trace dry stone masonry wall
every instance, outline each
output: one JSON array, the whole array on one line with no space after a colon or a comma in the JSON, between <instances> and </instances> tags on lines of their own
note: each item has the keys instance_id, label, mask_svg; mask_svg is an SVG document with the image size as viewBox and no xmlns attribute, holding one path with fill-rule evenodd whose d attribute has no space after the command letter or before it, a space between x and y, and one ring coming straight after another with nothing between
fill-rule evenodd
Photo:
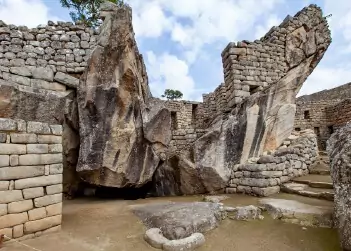
<instances>
[{"instance_id":1,"label":"dry stone masonry wall","mask_svg":"<svg viewBox=\"0 0 351 251\"><path fill-rule=\"evenodd\" d=\"M238 104L242 102L245 98L277 81L286 75L288 71L300 64L305 58L310 56L315 53L317 49L328 46L330 37L324 35L329 33L328 29L327 22L322 16L320 8L314 5L310 5L299 12L293 17L287 16L283 22L278 27L274 26L264 37L259 40L252 42L245 40L241 42L234 43L234 42L229 43L222 53L222 57L224 77L225 82L220 85L214 92L207 95L205 100L206 106L218 113L230 110Z\"/></svg>"},{"instance_id":2,"label":"dry stone masonry wall","mask_svg":"<svg viewBox=\"0 0 351 251\"><path fill-rule=\"evenodd\" d=\"M314 130L317 135L320 150L325 150L327 141L333 132L344 125L351 120L351 83L346 84L332 89L326 90L309 95L302 96L297 99L297 106L295 118L295 130L299 130L310 129Z\"/></svg>"},{"instance_id":3,"label":"dry stone masonry wall","mask_svg":"<svg viewBox=\"0 0 351 251\"><path fill-rule=\"evenodd\" d=\"M59 230L61 226L62 202L62 174L63 170L62 159L62 125L50 125L45 123L6 119L0 118L0 234L4 234L10 238L30 238L45 233Z\"/></svg>"},{"instance_id":4,"label":"dry stone masonry wall","mask_svg":"<svg viewBox=\"0 0 351 251\"><path fill-rule=\"evenodd\" d=\"M227 193L241 193L252 194L260 196L268 196L280 192L280 185L287 182L295 177L306 175L309 173L309 167L316 161L318 154L318 149L316 136L311 129L299 132L294 132L283 144L280 148L270 153L266 153L259 158L253 158L248 161L248 163L235 165L233 169L229 186L226 190Z\"/></svg>"},{"instance_id":5,"label":"dry stone masonry wall","mask_svg":"<svg viewBox=\"0 0 351 251\"><path fill-rule=\"evenodd\" d=\"M79 77L84 71L93 48L96 46L96 39L97 31L87 28L82 25L75 25L69 22L59 22L55 23L50 20L47 25L40 25L36 28L30 29L24 26L7 25L0 19L0 84L9 85L18 85L23 88L30 87L58 91L65 91L67 87L77 87Z\"/></svg>"}]
</instances>

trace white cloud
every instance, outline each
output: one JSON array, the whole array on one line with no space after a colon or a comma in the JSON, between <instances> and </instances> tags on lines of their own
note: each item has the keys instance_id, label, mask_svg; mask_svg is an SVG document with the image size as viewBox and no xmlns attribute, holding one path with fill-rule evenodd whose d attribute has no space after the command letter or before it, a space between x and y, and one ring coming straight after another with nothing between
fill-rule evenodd
<instances>
[{"instance_id":1,"label":"white cloud","mask_svg":"<svg viewBox=\"0 0 351 251\"><path fill-rule=\"evenodd\" d=\"M255 34L255 38L259 39L265 35L273 26L276 26L280 24L282 20L280 20L276 15L272 15L270 16L269 16L264 25L257 25L256 28Z\"/></svg>"},{"instance_id":2,"label":"white cloud","mask_svg":"<svg viewBox=\"0 0 351 251\"><path fill-rule=\"evenodd\" d=\"M314 71L308 78L299 92L298 96L309 94L327 89L333 88L347 83L351 81L351 64L346 64L342 66L340 65L333 67L318 66Z\"/></svg>"},{"instance_id":3,"label":"white cloud","mask_svg":"<svg viewBox=\"0 0 351 251\"><path fill-rule=\"evenodd\" d=\"M189 99L194 91L195 84L192 78L189 74L189 70L188 65L184 61L179 59L177 56L165 53L157 57L151 50L146 53L147 58L148 70L148 75L150 79L150 85L152 92L156 97L162 95L165 89L175 89L180 91L184 94L183 99Z\"/></svg>"},{"instance_id":4,"label":"white cloud","mask_svg":"<svg viewBox=\"0 0 351 251\"><path fill-rule=\"evenodd\" d=\"M25 25L29 27L35 27L41 24L46 24L48 20L57 20L57 17L49 17L49 11L48 7L44 4L42 0L0 0L0 19L4 21L5 23L10 24L21 25Z\"/></svg>"}]
</instances>

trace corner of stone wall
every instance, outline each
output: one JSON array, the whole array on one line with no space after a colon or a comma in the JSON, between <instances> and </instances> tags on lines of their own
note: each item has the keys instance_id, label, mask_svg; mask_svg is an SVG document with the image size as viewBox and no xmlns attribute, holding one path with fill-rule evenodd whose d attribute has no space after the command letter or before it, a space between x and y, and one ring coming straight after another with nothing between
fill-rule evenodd
<instances>
[{"instance_id":1,"label":"corner of stone wall","mask_svg":"<svg viewBox=\"0 0 351 251\"><path fill-rule=\"evenodd\" d=\"M44 123L0 118L0 234L5 234L7 238L20 239L26 239L42 235L43 234L60 230L62 218L62 174L63 170L62 159L62 125L51 125Z\"/></svg>"},{"instance_id":2,"label":"corner of stone wall","mask_svg":"<svg viewBox=\"0 0 351 251\"><path fill-rule=\"evenodd\" d=\"M268 152L258 158L251 158L248 163L235 165L232 170L231 179L229 185L226 189L226 193L240 193L251 194L259 196L268 196L280 192L280 185L289 181L294 178L308 174L310 166L317 160L318 152L317 136L313 132L312 130L306 130L299 132L295 132L284 141L282 145L276 151Z\"/></svg>"}]
</instances>

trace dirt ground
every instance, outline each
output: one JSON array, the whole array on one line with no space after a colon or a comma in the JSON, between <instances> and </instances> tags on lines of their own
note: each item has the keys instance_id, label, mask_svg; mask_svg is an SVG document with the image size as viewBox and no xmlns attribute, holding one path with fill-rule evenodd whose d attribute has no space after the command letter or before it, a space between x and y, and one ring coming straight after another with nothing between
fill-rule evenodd
<instances>
[{"instance_id":1,"label":"dirt ground","mask_svg":"<svg viewBox=\"0 0 351 251\"><path fill-rule=\"evenodd\" d=\"M128 206L133 204L148 203L161 200L176 201L200 201L201 197L179 197L175 198L155 198L143 199L135 201L115 200L81 199L64 202L63 221L63 227L61 232L43 236L21 242L41 251L137 251L142 250L148 251L157 250L150 247L143 239L143 235L146 229L136 216L129 210ZM338 240L336 231L331 229L315 228L304 228L300 226L281 222L266 216L264 220L247 222L228 220L223 221L220 227L206 234L206 244L197 250L201 251L277 251L339 251ZM224 203L229 206L256 204L258 198L241 195L234 195ZM32 251L34 250L15 243L7 243L0 251ZM306 198L312 204L330 203ZM283 198L288 195L277 195ZM289 194L289 198L295 198Z\"/></svg>"}]
</instances>

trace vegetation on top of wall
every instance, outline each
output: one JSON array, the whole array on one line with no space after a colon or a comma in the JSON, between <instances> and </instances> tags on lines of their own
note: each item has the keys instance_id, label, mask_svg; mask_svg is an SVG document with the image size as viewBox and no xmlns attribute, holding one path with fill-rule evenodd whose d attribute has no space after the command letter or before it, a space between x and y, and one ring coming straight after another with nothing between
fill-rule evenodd
<instances>
[{"instance_id":1,"label":"vegetation on top of wall","mask_svg":"<svg viewBox=\"0 0 351 251\"><path fill-rule=\"evenodd\" d=\"M174 100L179 99L183 97L183 93L177 90L170 89L166 89L163 95L160 96L163 97L164 97L168 99L169 100Z\"/></svg>"},{"instance_id":2,"label":"vegetation on top of wall","mask_svg":"<svg viewBox=\"0 0 351 251\"><path fill-rule=\"evenodd\" d=\"M99 17L99 8L100 4L104 2L105 0L60 0L62 7L68 8L73 10L69 13L72 19L75 23L80 22L89 27L97 27L102 24L100 23L102 22L100 18ZM106 0L116 4L119 6L124 5L124 0Z\"/></svg>"}]
</instances>

